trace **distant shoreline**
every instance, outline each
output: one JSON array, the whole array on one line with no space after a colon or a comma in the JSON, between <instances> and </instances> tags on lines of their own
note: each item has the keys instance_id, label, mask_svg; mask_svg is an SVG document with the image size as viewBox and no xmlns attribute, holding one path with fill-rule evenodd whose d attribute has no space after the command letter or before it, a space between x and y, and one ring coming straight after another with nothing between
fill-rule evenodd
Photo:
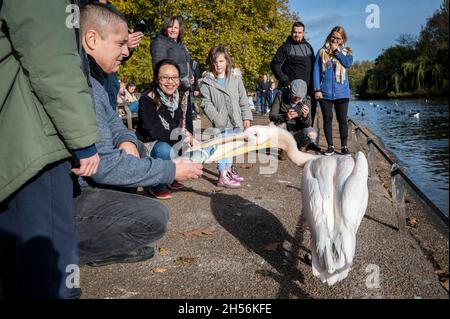
<instances>
[{"instance_id":1,"label":"distant shoreline","mask_svg":"<svg viewBox=\"0 0 450 319\"><path fill-rule=\"evenodd\" d=\"M376 99L381 100L379 99L391 100L396 99L400 100L411 99L429 99L433 98L434 99L438 98L439 99L443 99L447 98L448 100L448 93L436 94L414 93L400 93L398 94L392 93L388 94L369 94L354 96L351 97L354 99L363 100Z\"/></svg>"}]
</instances>

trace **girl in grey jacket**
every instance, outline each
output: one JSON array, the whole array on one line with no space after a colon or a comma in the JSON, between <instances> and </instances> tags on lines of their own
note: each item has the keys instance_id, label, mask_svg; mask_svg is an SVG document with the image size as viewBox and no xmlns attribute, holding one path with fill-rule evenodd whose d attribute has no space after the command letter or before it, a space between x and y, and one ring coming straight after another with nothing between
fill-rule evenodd
<instances>
[{"instance_id":1,"label":"girl in grey jacket","mask_svg":"<svg viewBox=\"0 0 450 319\"><path fill-rule=\"evenodd\" d=\"M209 66L209 70L203 74L202 84L200 90L202 101L201 106L206 116L211 122L214 127L220 129L222 136L235 133L238 130L242 130L248 128L253 119L251 111L248 105L247 94L242 79L242 75L240 70L232 68L232 59L224 46L216 46L211 49L209 53L207 62ZM218 186L230 188L239 188L243 179L236 171L232 164L232 157L218 162L219 177Z\"/></svg>"}]
</instances>

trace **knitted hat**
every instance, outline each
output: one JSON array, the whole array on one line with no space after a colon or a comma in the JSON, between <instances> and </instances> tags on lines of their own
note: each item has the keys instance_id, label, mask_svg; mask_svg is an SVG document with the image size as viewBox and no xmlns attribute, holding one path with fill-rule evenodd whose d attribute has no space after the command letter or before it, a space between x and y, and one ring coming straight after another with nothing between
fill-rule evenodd
<instances>
[{"instance_id":1,"label":"knitted hat","mask_svg":"<svg viewBox=\"0 0 450 319\"><path fill-rule=\"evenodd\" d=\"M303 99L306 95L307 91L307 85L305 81L300 79L296 79L291 82L291 95L299 97Z\"/></svg>"}]
</instances>

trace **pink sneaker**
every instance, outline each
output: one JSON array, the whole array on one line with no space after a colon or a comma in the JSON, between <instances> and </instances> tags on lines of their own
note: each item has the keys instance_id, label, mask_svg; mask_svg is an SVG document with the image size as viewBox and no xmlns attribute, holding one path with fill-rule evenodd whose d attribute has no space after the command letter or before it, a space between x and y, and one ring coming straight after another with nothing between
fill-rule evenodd
<instances>
[{"instance_id":1,"label":"pink sneaker","mask_svg":"<svg viewBox=\"0 0 450 319\"><path fill-rule=\"evenodd\" d=\"M234 167L235 166L231 166L230 170L229 171L234 181L241 182L245 181L244 180L244 178L238 174L238 173Z\"/></svg>"},{"instance_id":2,"label":"pink sneaker","mask_svg":"<svg viewBox=\"0 0 450 319\"><path fill-rule=\"evenodd\" d=\"M221 171L218 181L217 186L228 188L238 188L242 185L238 181L234 180L230 172L228 171L223 171L222 173Z\"/></svg>"}]
</instances>

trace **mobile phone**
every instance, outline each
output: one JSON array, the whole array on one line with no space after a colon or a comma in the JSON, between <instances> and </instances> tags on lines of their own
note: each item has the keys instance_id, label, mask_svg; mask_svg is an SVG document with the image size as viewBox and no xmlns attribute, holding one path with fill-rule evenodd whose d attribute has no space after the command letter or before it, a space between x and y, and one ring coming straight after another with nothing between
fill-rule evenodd
<instances>
[{"instance_id":1,"label":"mobile phone","mask_svg":"<svg viewBox=\"0 0 450 319\"><path fill-rule=\"evenodd\" d=\"M299 114L301 113L301 108L303 107L303 103L301 102L300 102L296 104L295 107L292 108L293 110Z\"/></svg>"}]
</instances>

